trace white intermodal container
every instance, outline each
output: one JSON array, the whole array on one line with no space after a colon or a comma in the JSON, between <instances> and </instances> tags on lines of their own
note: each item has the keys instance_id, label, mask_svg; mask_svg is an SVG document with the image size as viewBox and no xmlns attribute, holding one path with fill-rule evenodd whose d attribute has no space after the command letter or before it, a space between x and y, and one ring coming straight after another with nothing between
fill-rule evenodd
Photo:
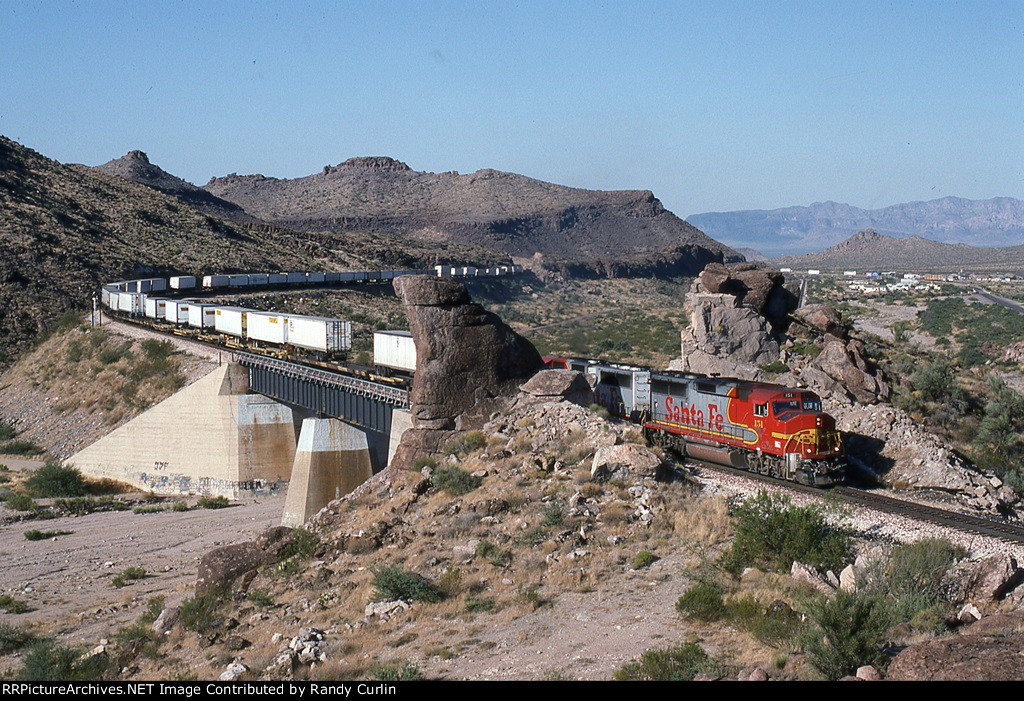
<instances>
[{"instance_id":1,"label":"white intermodal container","mask_svg":"<svg viewBox=\"0 0 1024 701\"><path fill-rule=\"evenodd\" d=\"M202 288L212 288L227 287L229 284L229 275L208 275L203 277L202 284Z\"/></svg>"},{"instance_id":2,"label":"white intermodal container","mask_svg":"<svg viewBox=\"0 0 1024 701\"><path fill-rule=\"evenodd\" d=\"M239 307L227 307L219 306L215 308L215 328L218 332L244 339L246 336L246 331L247 315L250 310Z\"/></svg>"},{"instance_id":3,"label":"white intermodal container","mask_svg":"<svg viewBox=\"0 0 1024 701\"><path fill-rule=\"evenodd\" d=\"M329 318L292 315L288 317L288 344L329 354L350 350L351 346L351 322Z\"/></svg>"},{"instance_id":4,"label":"white intermodal container","mask_svg":"<svg viewBox=\"0 0 1024 701\"><path fill-rule=\"evenodd\" d=\"M205 330L215 328L217 306L212 304L193 303L188 306L188 322L189 326Z\"/></svg>"},{"instance_id":5,"label":"white intermodal container","mask_svg":"<svg viewBox=\"0 0 1024 701\"><path fill-rule=\"evenodd\" d=\"M118 297L119 304L118 309L123 312L133 315L143 315L143 302L144 298L142 294L135 292L121 292Z\"/></svg>"},{"instance_id":6,"label":"white intermodal container","mask_svg":"<svg viewBox=\"0 0 1024 701\"><path fill-rule=\"evenodd\" d=\"M190 302L186 300L166 300L164 318L168 322L177 325L188 323L188 314Z\"/></svg>"},{"instance_id":7,"label":"white intermodal container","mask_svg":"<svg viewBox=\"0 0 1024 701\"><path fill-rule=\"evenodd\" d=\"M250 311L247 316L247 330L248 338L252 340L277 344L284 344L288 342L288 316L279 313Z\"/></svg>"},{"instance_id":8,"label":"white intermodal container","mask_svg":"<svg viewBox=\"0 0 1024 701\"><path fill-rule=\"evenodd\" d=\"M164 299L153 297L147 297L145 301L145 316L152 319L164 319L166 299Z\"/></svg>"},{"instance_id":9,"label":"white intermodal container","mask_svg":"<svg viewBox=\"0 0 1024 701\"><path fill-rule=\"evenodd\" d=\"M192 289L196 288L197 280L195 276L172 276L169 280L170 288L179 290Z\"/></svg>"},{"instance_id":10,"label":"white intermodal container","mask_svg":"<svg viewBox=\"0 0 1024 701\"><path fill-rule=\"evenodd\" d=\"M402 330L374 331L374 365L413 373L416 366L416 351L411 332Z\"/></svg>"}]
</instances>

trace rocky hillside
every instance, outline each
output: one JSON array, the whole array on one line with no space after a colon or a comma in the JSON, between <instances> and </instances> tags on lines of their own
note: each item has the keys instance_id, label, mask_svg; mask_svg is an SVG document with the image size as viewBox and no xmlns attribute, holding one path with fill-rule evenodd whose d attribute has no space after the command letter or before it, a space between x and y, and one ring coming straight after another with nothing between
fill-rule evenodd
<instances>
[{"instance_id":1,"label":"rocky hillside","mask_svg":"<svg viewBox=\"0 0 1024 701\"><path fill-rule=\"evenodd\" d=\"M981 247L1003 247L1020 245L1024 239L1024 201L1006 197L980 200L947 197L930 201L905 203L874 210L867 210L837 202L819 202L806 207L789 207L780 209L701 213L688 216L687 220L712 236L733 246L750 246L774 256L802 254L821 250L838 243L856 232L869 228L896 237L918 236L945 243L960 243Z\"/></svg>"},{"instance_id":2,"label":"rocky hillside","mask_svg":"<svg viewBox=\"0 0 1024 701\"><path fill-rule=\"evenodd\" d=\"M515 174L486 169L471 174L418 172L403 163L386 157L364 157L325 167L322 172L296 179L281 179L259 175L231 175L213 179L203 188L212 194L241 206L245 211L268 222L297 229L339 231L356 230L399 234L423 240L469 243L525 258L539 252L549 259L597 263L600 271L615 274L617 265L668 255L685 272L695 272L711 260L739 260L739 254L711 239L664 208L650 191L594 191L561 186Z\"/></svg>"},{"instance_id":3,"label":"rocky hillside","mask_svg":"<svg viewBox=\"0 0 1024 701\"><path fill-rule=\"evenodd\" d=\"M981 271L989 270L1000 271L1024 269L1024 245L1005 248L977 248L960 243L945 243L916 236L898 238L881 233L869 228L823 251L802 256L776 258L773 264L796 268L819 268L829 270L853 269L862 270L933 271L956 271L962 269Z\"/></svg>"},{"instance_id":4,"label":"rocky hillside","mask_svg":"<svg viewBox=\"0 0 1024 701\"><path fill-rule=\"evenodd\" d=\"M94 168L99 171L150 187L180 199L196 209L217 218L244 224L260 224L259 220L248 214L238 205L219 198L200 188L184 180L165 171L158 166L151 163L146 153L139 150L133 150L123 156Z\"/></svg>"},{"instance_id":5,"label":"rocky hillside","mask_svg":"<svg viewBox=\"0 0 1024 701\"><path fill-rule=\"evenodd\" d=\"M0 337L5 355L10 358L32 338L50 327L63 311L87 309L99 283L129 275L191 273L312 266L319 258L305 251L307 242L279 234L270 234L217 219L184 205L181 201L153 189L82 166L61 164L0 136L0 245L5 254L0 262Z\"/></svg>"}]
</instances>

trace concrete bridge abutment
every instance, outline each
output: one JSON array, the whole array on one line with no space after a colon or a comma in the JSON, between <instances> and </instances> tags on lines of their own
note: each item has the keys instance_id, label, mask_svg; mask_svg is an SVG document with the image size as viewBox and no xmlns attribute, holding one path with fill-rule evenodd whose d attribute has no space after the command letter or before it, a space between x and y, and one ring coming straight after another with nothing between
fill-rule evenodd
<instances>
[{"instance_id":1,"label":"concrete bridge abutment","mask_svg":"<svg viewBox=\"0 0 1024 701\"><path fill-rule=\"evenodd\" d=\"M282 521L282 526L300 527L330 502L347 494L371 477L373 473L367 434L361 430L334 418L308 418L303 421L297 445Z\"/></svg>"}]
</instances>

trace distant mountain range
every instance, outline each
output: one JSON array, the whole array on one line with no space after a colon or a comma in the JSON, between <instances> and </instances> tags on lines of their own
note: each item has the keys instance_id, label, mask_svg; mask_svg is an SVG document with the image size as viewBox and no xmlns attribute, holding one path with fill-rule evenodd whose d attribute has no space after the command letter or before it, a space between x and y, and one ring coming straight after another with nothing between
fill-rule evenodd
<instances>
[{"instance_id":1,"label":"distant mountain range","mask_svg":"<svg viewBox=\"0 0 1024 701\"><path fill-rule=\"evenodd\" d=\"M752 248L768 256L801 255L834 246L857 232L871 228L878 233L894 237L918 236L941 243L960 243L976 247L1011 247L1024 243L1024 201L1006 197L980 200L947 197L930 201L899 204L875 210L867 210L845 204L830 202L772 210L753 210L703 213L689 216L687 220L710 236L730 246Z\"/></svg>"},{"instance_id":2,"label":"distant mountain range","mask_svg":"<svg viewBox=\"0 0 1024 701\"><path fill-rule=\"evenodd\" d=\"M798 269L817 268L825 270L891 271L948 273L960 270L1002 272L1024 270L1024 245L996 248L983 248L939 242L916 236L896 238L869 229L858 233L844 241L823 251L801 256L778 257L770 262L776 266Z\"/></svg>"}]
</instances>

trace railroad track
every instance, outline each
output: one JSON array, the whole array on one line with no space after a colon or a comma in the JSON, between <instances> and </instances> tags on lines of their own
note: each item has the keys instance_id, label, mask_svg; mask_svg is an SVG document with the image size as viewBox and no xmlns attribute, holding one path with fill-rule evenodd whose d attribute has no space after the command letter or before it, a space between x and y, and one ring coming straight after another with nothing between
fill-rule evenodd
<instances>
[{"instance_id":1,"label":"railroad track","mask_svg":"<svg viewBox=\"0 0 1024 701\"><path fill-rule=\"evenodd\" d=\"M885 512L981 535L993 537L1016 544L1024 544L1024 527L990 520L902 500L865 490L843 486L833 487L826 492L819 488L810 487L796 483L785 482L763 475L736 468L687 459L687 463L709 470L739 476L791 490L821 496L826 493L836 494L843 502L858 506L865 506Z\"/></svg>"}]
</instances>

